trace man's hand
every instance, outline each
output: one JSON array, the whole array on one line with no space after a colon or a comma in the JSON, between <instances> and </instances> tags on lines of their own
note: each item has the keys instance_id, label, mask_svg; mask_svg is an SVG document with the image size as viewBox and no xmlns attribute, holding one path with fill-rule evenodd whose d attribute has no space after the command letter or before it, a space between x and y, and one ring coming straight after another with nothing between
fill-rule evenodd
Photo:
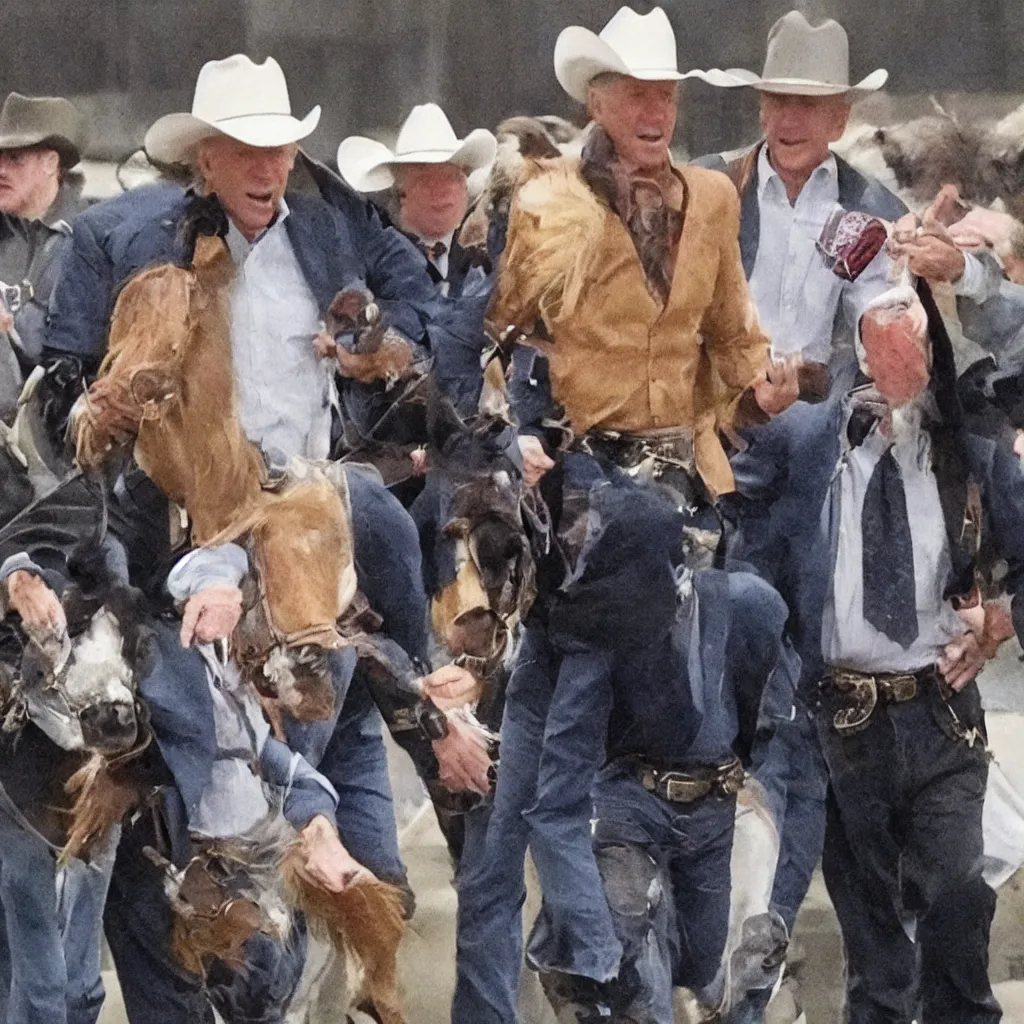
<instances>
[{"instance_id":1,"label":"man's hand","mask_svg":"<svg viewBox=\"0 0 1024 1024\"><path fill-rule=\"evenodd\" d=\"M441 739L433 741L432 746L440 768L440 781L451 792L474 792L485 796L490 790L489 771L492 763L489 753L487 737L458 715L448 717L448 735Z\"/></svg>"},{"instance_id":2,"label":"man's hand","mask_svg":"<svg viewBox=\"0 0 1024 1024\"><path fill-rule=\"evenodd\" d=\"M204 643L227 639L238 624L242 613L242 592L237 586L230 584L214 584L204 588L189 598L184 607L180 636L182 646L187 648L195 642Z\"/></svg>"},{"instance_id":3,"label":"man's hand","mask_svg":"<svg viewBox=\"0 0 1024 1024\"><path fill-rule=\"evenodd\" d=\"M758 375L752 383L753 393L758 406L766 415L775 416L789 408L799 397L799 357L786 357L778 361L772 361Z\"/></svg>"},{"instance_id":4,"label":"man's hand","mask_svg":"<svg viewBox=\"0 0 1024 1024\"><path fill-rule=\"evenodd\" d=\"M14 319L12 314L5 308L0 308L0 333L8 333L14 328Z\"/></svg>"},{"instance_id":5,"label":"man's hand","mask_svg":"<svg viewBox=\"0 0 1024 1024\"><path fill-rule=\"evenodd\" d=\"M360 353L352 352L342 345L336 346L336 358L340 375L365 384L381 380L390 383L402 379L413 365L413 351L411 346L402 336L392 329L387 329L379 343L372 350Z\"/></svg>"},{"instance_id":6,"label":"man's hand","mask_svg":"<svg viewBox=\"0 0 1024 1024\"><path fill-rule=\"evenodd\" d=\"M33 630L43 630L48 629L59 633L66 627L66 620L64 611L56 595L41 577L24 570L17 570L9 575L6 582L10 607L19 614L26 629Z\"/></svg>"},{"instance_id":7,"label":"man's hand","mask_svg":"<svg viewBox=\"0 0 1024 1024\"><path fill-rule=\"evenodd\" d=\"M975 632L967 631L946 645L938 661L938 667L948 685L955 691L960 691L976 677L988 659Z\"/></svg>"},{"instance_id":8,"label":"man's hand","mask_svg":"<svg viewBox=\"0 0 1024 1024\"><path fill-rule=\"evenodd\" d=\"M964 253L947 237L925 233L893 246L892 254L895 258L906 257L908 269L912 274L932 282L956 283L963 276L965 265Z\"/></svg>"},{"instance_id":9,"label":"man's hand","mask_svg":"<svg viewBox=\"0 0 1024 1024\"><path fill-rule=\"evenodd\" d=\"M351 856L341 843L334 823L321 815L312 819L302 831L304 862L298 870L309 882L338 894L354 884L374 880L375 876Z\"/></svg>"},{"instance_id":10,"label":"man's hand","mask_svg":"<svg viewBox=\"0 0 1024 1024\"><path fill-rule=\"evenodd\" d=\"M523 481L529 487L535 486L547 472L554 468L555 462L545 453L542 443L537 437L530 435L520 435L517 440L523 463Z\"/></svg>"},{"instance_id":11,"label":"man's hand","mask_svg":"<svg viewBox=\"0 0 1024 1024\"><path fill-rule=\"evenodd\" d=\"M481 696L483 685L476 677L465 668L454 665L445 665L423 679L424 696L429 698L439 709L446 710L457 708L476 701Z\"/></svg>"}]
</instances>

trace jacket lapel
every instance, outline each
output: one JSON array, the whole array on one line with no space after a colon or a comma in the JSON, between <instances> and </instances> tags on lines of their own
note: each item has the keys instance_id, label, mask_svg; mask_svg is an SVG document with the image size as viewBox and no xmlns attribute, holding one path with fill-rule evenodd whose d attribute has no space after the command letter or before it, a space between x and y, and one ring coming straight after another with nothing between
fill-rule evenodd
<instances>
[{"instance_id":1,"label":"jacket lapel","mask_svg":"<svg viewBox=\"0 0 1024 1024\"><path fill-rule=\"evenodd\" d=\"M762 145L757 145L744 159L753 161L752 172L746 175L747 180L741 194L740 233L740 250L745 277L750 280L755 266L760 237L760 216L758 200L758 172L757 163Z\"/></svg>"},{"instance_id":2,"label":"jacket lapel","mask_svg":"<svg viewBox=\"0 0 1024 1024\"><path fill-rule=\"evenodd\" d=\"M338 290L358 284L365 285L360 267L352 261L350 254L356 251L345 225L323 201L288 193L286 197L290 213L285 221L285 228L304 277L321 311L326 311Z\"/></svg>"}]
</instances>

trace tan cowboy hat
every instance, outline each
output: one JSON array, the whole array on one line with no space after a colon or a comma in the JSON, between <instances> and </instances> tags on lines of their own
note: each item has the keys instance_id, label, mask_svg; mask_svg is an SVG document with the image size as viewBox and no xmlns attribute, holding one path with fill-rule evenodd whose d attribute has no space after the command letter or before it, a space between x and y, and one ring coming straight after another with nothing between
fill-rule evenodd
<instances>
[{"instance_id":1,"label":"tan cowboy hat","mask_svg":"<svg viewBox=\"0 0 1024 1024\"><path fill-rule=\"evenodd\" d=\"M149 156L159 163L177 164L189 161L198 143L209 136L225 135L254 147L271 148L299 141L314 132L320 117L320 106L315 106L301 121L292 116L287 84L281 67L272 57L259 64L254 63L248 56L237 54L223 60L207 62L201 69L196 84L191 113L175 113L164 116L154 123L146 134L144 145Z\"/></svg>"},{"instance_id":2,"label":"tan cowboy hat","mask_svg":"<svg viewBox=\"0 0 1024 1024\"><path fill-rule=\"evenodd\" d=\"M404 164L434 164L449 163L463 168L468 174L490 165L494 160L497 144L491 132L485 129L475 129L464 140L457 137L445 113L437 104L429 103L414 107L401 128L393 151L378 141L360 136L352 136L342 141L336 154L339 171L352 187L361 192L375 192L390 188L394 183L393 168Z\"/></svg>"},{"instance_id":3,"label":"tan cowboy hat","mask_svg":"<svg viewBox=\"0 0 1024 1024\"><path fill-rule=\"evenodd\" d=\"M28 97L13 91L7 97L0 112L0 150L40 147L50 148L58 153L62 168L71 168L79 162L86 137L85 117L69 100L55 97Z\"/></svg>"},{"instance_id":4,"label":"tan cowboy hat","mask_svg":"<svg viewBox=\"0 0 1024 1024\"><path fill-rule=\"evenodd\" d=\"M791 11L776 22L769 32L764 70L760 76L745 69L729 69L708 79L715 85L723 87L749 86L764 92L812 96L850 95L855 99L883 88L888 78L888 70L878 69L855 85L850 85L849 64L849 40L846 32L838 22L829 19L817 26L812 26L800 11Z\"/></svg>"},{"instance_id":5,"label":"tan cowboy hat","mask_svg":"<svg viewBox=\"0 0 1024 1024\"><path fill-rule=\"evenodd\" d=\"M580 26L569 26L561 32L556 42L554 54L554 68L557 79L567 93L581 103L586 103L589 84L600 74L611 72L642 80L659 81L678 81L693 77L708 80L705 72L698 70L680 73L678 69L677 47L674 32L667 16L662 8L656 7L643 17L628 7L621 7L599 34Z\"/></svg>"}]
</instances>

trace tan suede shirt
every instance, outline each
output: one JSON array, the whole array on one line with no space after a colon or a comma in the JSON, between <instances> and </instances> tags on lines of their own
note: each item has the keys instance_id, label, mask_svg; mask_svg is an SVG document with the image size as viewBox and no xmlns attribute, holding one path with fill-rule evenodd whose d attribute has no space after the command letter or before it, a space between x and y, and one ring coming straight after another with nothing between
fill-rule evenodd
<instances>
[{"instance_id":1,"label":"tan suede shirt","mask_svg":"<svg viewBox=\"0 0 1024 1024\"><path fill-rule=\"evenodd\" d=\"M748 292L739 254L739 200L730 180L718 172L688 167L675 169L686 185L688 197L671 290L664 306L651 295L633 242L622 220L590 191L580 176L578 159L565 158L538 165L537 173L524 181L511 208L507 243L490 320L499 331L512 324L528 333L542 320L552 344L547 347L554 399L564 406L577 435L595 428L633 433L693 429L697 469L714 496L734 490L734 480L717 431L733 424L739 398L768 360L769 342L760 330Z\"/></svg>"}]
</instances>

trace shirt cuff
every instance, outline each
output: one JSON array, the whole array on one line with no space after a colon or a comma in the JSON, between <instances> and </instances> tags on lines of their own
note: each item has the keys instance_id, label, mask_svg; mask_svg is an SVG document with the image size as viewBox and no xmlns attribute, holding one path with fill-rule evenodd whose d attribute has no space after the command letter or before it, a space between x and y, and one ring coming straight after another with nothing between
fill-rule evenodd
<instances>
[{"instance_id":1,"label":"shirt cuff","mask_svg":"<svg viewBox=\"0 0 1024 1024\"><path fill-rule=\"evenodd\" d=\"M983 302L988 296L988 275L982 261L974 254L964 252L965 264L964 271L961 277L954 285L955 291L957 296L970 299L977 303Z\"/></svg>"},{"instance_id":2,"label":"shirt cuff","mask_svg":"<svg viewBox=\"0 0 1024 1024\"><path fill-rule=\"evenodd\" d=\"M194 549L175 564L168 577L167 590L176 601L185 601L209 585L224 584L238 586L248 569L248 560L245 550L238 545L230 543L216 547Z\"/></svg>"},{"instance_id":3,"label":"shirt cuff","mask_svg":"<svg viewBox=\"0 0 1024 1024\"><path fill-rule=\"evenodd\" d=\"M0 582L4 583L15 571L26 571L38 576L43 576L43 570L35 564L27 553L20 552L5 559L0 565Z\"/></svg>"}]
</instances>

